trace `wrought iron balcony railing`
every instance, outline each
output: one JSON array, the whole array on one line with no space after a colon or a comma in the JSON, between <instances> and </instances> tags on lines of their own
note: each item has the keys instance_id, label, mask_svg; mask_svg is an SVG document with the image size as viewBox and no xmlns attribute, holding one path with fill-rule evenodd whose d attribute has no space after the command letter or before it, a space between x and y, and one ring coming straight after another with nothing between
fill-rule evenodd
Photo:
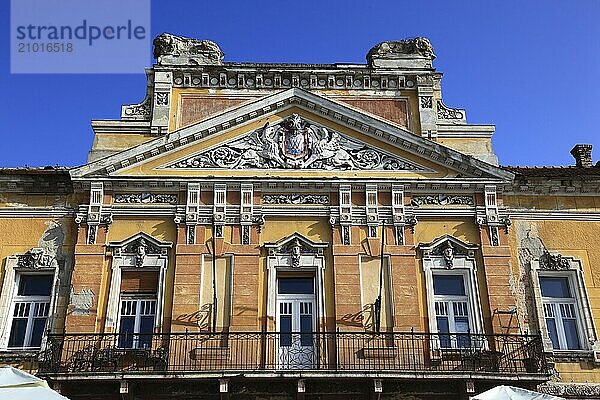
<instances>
[{"instance_id":1,"label":"wrought iron balcony railing","mask_svg":"<svg viewBox=\"0 0 600 400\"><path fill-rule=\"evenodd\" d=\"M41 356L40 373L45 374L110 373L119 372L151 372L156 374L255 371L301 370L347 372L435 372L509 374L547 374L547 368L540 337L524 335L491 335L457 334L344 332L284 333L267 332L261 333L230 332L226 333L182 333L138 335L102 334L77 334L49 335L46 347Z\"/></svg>"}]
</instances>

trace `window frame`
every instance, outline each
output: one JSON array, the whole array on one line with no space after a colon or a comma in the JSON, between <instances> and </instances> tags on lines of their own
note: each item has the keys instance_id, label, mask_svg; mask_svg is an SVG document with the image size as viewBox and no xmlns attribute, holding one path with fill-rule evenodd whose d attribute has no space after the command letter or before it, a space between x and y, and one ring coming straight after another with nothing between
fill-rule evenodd
<instances>
[{"instance_id":1,"label":"window frame","mask_svg":"<svg viewBox=\"0 0 600 400\"><path fill-rule=\"evenodd\" d=\"M16 254L6 258L4 274L0 295L0 350L15 352L37 350L44 346L47 336L47 332L53 330L56 317L54 311L56 307L56 300L59 290L59 268L66 268L64 262L57 259L55 254L48 251L42 248L35 247L23 254ZM40 347L8 347L12 326L14 311L15 297L17 297L19 281L21 275L48 275L52 276L52 284L51 288L48 312L41 341ZM30 254L41 256L40 258L46 260L46 263L36 263L33 265L24 265L20 264L20 259Z\"/></svg>"},{"instance_id":2,"label":"window frame","mask_svg":"<svg viewBox=\"0 0 600 400\"><path fill-rule=\"evenodd\" d=\"M149 316L141 314L141 301L154 301L154 310L152 328L150 335L153 335L155 329L157 314L158 300L156 294L147 294L143 293L137 294L122 293L119 300L119 314L117 326L118 342L118 347L124 349L143 349L146 347L140 347L140 335L145 335L149 333L141 333L140 330L141 321L143 316ZM132 344L130 347L120 345L121 341L121 325L124 317L130 317L134 316L134 322ZM136 305L135 315L123 315L122 309L124 301L133 301ZM152 338L149 343L152 345Z\"/></svg>"},{"instance_id":3,"label":"window frame","mask_svg":"<svg viewBox=\"0 0 600 400\"><path fill-rule=\"evenodd\" d=\"M174 243L167 241L163 242L143 232L140 232L120 242L110 242L108 246L112 252L111 274L105 323L105 330L113 332L118 332L120 327L119 322L120 317L122 272L127 271L158 271L158 286L156 290L156 296L157 302L154 329L163 329L164 319L166 281L166 277L169 266L169 253ZM136 260L136 254L127 249L129 245L138 243L141 238L145 240L148 246L152 246L158 249L158 253L146 254L143 259L142 265L137 265Z\"/></svg>"},{"instance_id":4,"label":"window frame","mask_svg":"<svg viewBox=\"0 0 600 400\"><path fill-rule=\"evenodd\" d=\"M538 320L538 329L542 336L542 340L545 352L562 354L575 353L588 353L593 350L594 346L598 346L598 340L592 315L583 274L583 267L581 261L572 257L566 257L561 255L564 264L559 264L552 267L544 267L544 263L540 262L540 257L531 261L531 265L532 283ZM570 350L562 347L558 349L554 348L549 332L544 311L544 304L548 304L548 299L554 299L542 296L541 289L540 277L567 277L574 300L576 306L577 326L580 349L574 350ZM557 335L559 335L559 345L561 341L557 325ZM547 252L542 257L546 257L551 254ZM558 304L558 302L553 302L553 304ZM564 336L564 328L562 333Z\"/></svg>"},{"instance_id":5,"label":"window frame","mask_svg":"<svg viewBox=\"0 0 600 400\"><path fill-rule=\"evenodd\" d=\"M449 295L435 295L433 280L433 275L459 275L463 277L467 306L469 326L469 334L483 334L484 330L480 291L477 276L477 265L475 257L475 250L479 249L477 245L466 243L449 235L445 235L428 244L418 246L422 253L422 261L425 278L426 298L428 311L429 329L435 344L439 348L460 348L456 340L451 347L442 347L439 337L440 332L438 328L435 304L437 298L455 299L459 296ZM458 251L454 254L451 264L447 262L443 254L443 249L450 243ZM463 332L455 332L450 331L449 335L460 334ZM476 345L476 342L470 341L471 346Z\"/></svg>"},{"instance_id":6,"label":"window frame","mask_svg":"<svg viewBox=\"0 0 600 400\"><path fill-rule=\"evenodd\" d=\"M444 333L440 331L437 321L438 316L436 304L442 302L446 304L446 316L448 319L448 331L452 345L449 347L439 345L443 348L456 348L465 346L458 346L458 336L462 334L467 334L475 333L472 328L475 326L474 313L472 302L472 295L470 292L469 276L468 271L462 270L441 270L437 269L431 273L432 286L431 293L433 308L432 310L434 317L431 325L435 325L436 330L431 333L436 333L441 337ZM464 287L464 295L435 294L434 279L435 276L459 276L462 278ZM456 328L456 317L462 317L455 314L454 303L466 303L467 311L468 328L467 332L459 332ZM455 335L455 341L452 341L452 335Z\"/></svg>"},{"instance_id":7,"label":"window frame","mask_svg":"<svg viewBox=\"0 0 600 400\"><path fill-rule=\"evenodd\" d=\"M54 273L49 271L45 272L31 272L19 271L15 273L14 286L7 322L8 338L7 336L6 348L12 351L38 349L42 346L30 346L33 333L34 320L36 319L34 308L30 306L29 313L27 317L27 322L23 346L10 347L10 339L12 332L12 325L15 318L14 312L17 303L23 303L32 305L37 304L47 303L47 313L43 331L40 343L42 343L46 334L46 329L51 316L50 312L54 291ZM33 276L31 275L46 276L50 277L52 282L49 296L34 295L28 296L18 294L19 285L23 276ZM16 317L20 319L25 317Z\"/></svg>"}]
</instances>

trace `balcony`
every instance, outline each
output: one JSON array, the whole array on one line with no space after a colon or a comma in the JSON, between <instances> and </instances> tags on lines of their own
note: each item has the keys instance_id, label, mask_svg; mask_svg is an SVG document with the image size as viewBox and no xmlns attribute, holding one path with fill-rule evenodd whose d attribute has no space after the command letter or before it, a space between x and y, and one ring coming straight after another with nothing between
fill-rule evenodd
<instances>
[{"instance_id":1,"label":"balcony","mask_svg":"<svg viewBox=\"0 0 600 400\"><path fill-rule=\"evenodd\" d=\"M89 376L125 374L136 376L219 376L225 374L277 374L281 376L292 376L296 374L320 376L388 375L402 377L434 375L442 377L461 376L481 376L490 379L519 376L519 379L546 379L548 371L540 337L524 335L498 335L403 333L338 332L290 333L254 333L230 332L226 333L183 333L140 335L98 334L75 334L49 335L46 347L41 356L40 373L58 379L62 376Z\"/></svg>"}]
</instances>

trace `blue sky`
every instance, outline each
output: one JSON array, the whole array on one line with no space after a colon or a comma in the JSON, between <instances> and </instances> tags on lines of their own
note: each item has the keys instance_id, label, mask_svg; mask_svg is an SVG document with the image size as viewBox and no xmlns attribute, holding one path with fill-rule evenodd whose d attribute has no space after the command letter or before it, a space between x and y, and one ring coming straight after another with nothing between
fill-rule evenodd
<instances>
[{"instance_id":1,"label":"blue sky","mask_svg":"<svg viewBox=\"0 0 600 400\"><path fill-rule=\"evenodd\" d=\"M557 1L312 1L171 1L152 1L152 36L165 32L213 40L224 50L226 61L250 62L363 63L368 50L377 42L425 35L433 43L437 57L433 65L445 75L442 83L444 102L451 107L466 108L469 123L496 123L494 147L502 165L569 165L573 163L569 151L575 143L598 144L600 100L600 0ZM143 70L138 74L10 74L9 51L9 1L2 0L0 11L0 88L0 166L80 165L85 161L94 136L89 124L92 119L113 119L119 117L121 104L135 103L143 99L145 84Z\"/></svg>"}]
</instances>

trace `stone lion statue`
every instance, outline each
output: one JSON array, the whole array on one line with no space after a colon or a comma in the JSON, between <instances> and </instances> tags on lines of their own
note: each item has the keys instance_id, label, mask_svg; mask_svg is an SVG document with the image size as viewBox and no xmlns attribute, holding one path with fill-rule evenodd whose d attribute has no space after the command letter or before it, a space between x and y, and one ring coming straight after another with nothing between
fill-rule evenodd
<instances>
[{"instance_id":1,"label":"stone lion statue","mask_svg":"<svg viewBox=\"0 0 600 400\"><path fill-rule=\"evenodd\" d=\"M423 37L417 37L415 38L396 41L390 41L379 43L370 50L367 56L368 60L374 57L392 57L400 55L415 55L435 59L435 55L433 49L433 47L428 39Z\"/></svg>"},{"instance_id":2,"label":"stone lion statue","mask_svg":"<svg viewBox=\"0 0 600 400\"><path fill-rule=\"evenodd\" d=\"M159 64L168 64L183 65L190 64L195 65L208 64L215 65L222 64L224 54L217 44L209 40L202 40L178 36L167 33L163 33L154 39L153 43L154 47L154 56Z\"/></svg>"}]
</instances>

